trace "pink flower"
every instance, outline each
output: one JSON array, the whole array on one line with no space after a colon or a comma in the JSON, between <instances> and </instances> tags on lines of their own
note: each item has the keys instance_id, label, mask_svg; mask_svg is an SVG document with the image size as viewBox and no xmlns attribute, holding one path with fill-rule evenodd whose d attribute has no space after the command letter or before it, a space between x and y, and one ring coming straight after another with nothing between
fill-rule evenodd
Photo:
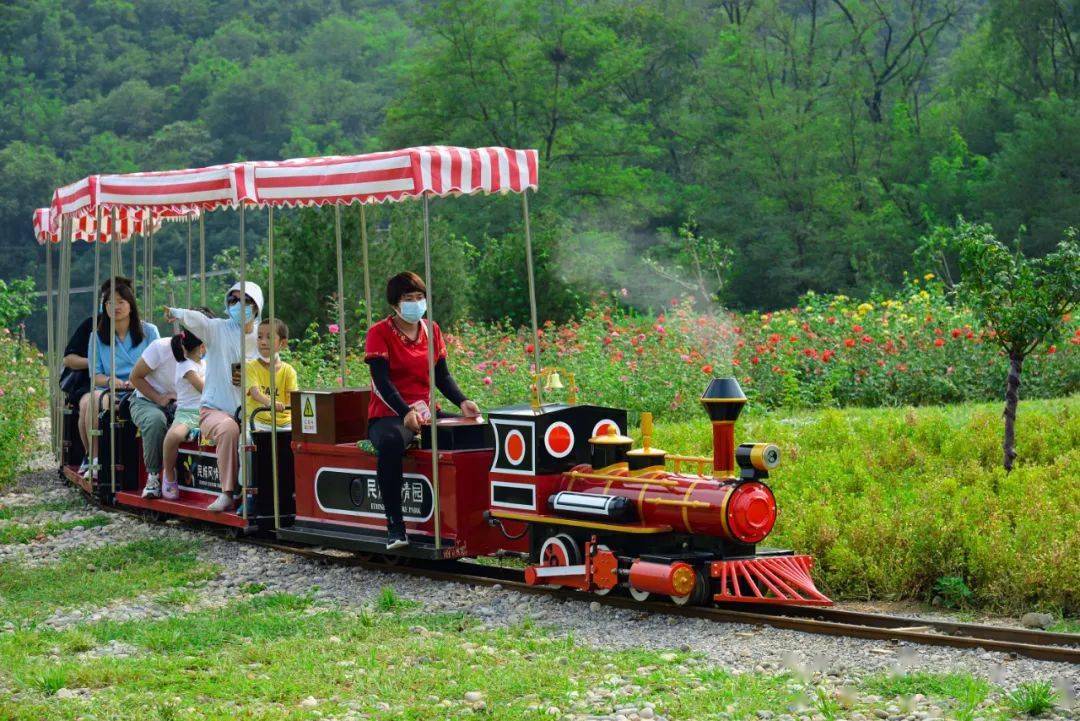
<instances>
[{"instance_id":1,"label":"pink flower","mask_svg":"<svg viewBox=\"0 0 1080 721\"><path fill-rule=\"evenodd\" d=\"M492 378L489 376L485 376L482 380L483 384L486 385L490 386L492 383Z\"/></svg>"},{"instance_id":2,"label":"pink flower","mask_svg":"<svg viewBox=\"0 0 1080 721\"><path fill-rule=\"evenodd\" d=\"M625 298L629 296L629 292L625 287L620 289L620 295Z\"/></svg>"},{"instance_id":3,"label":"pink flower","mask_svg":"<svg viewBox=\"0 0 1080 721\"><path fill-rule=\"evenodd\" d=\"M330 324L328 327L328 331L332 334L337 334L340 332L340 328L338 324Z\"/></svg>"}]
</instances>

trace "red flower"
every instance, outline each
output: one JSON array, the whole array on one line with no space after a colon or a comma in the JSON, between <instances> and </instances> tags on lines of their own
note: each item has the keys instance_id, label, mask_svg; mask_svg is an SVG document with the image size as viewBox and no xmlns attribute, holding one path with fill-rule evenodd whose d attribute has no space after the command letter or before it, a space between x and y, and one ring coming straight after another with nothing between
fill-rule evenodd
<instances>
[{"instance_id":1,"label":"red flower","mask_svg":"<svg viewBox=\"0 0 1080 721\"><path fill-rule=\"evenodd\" d=\"M811 348L804 348L803 352L806 357L815 357L817 354L815 350Z\"/></svg>"},{"instance_id":2,"label":"red flower","mask_svg":"<svg viewBox=\"0 0 1080 721\"><path fill-rule=\"evenodd\" d=\"M750 360L753 365L757 365L761 362L759 356L755 355L756 356L752 356Z\"/></svg>"},{"instance_id":3,"label":"red flower","mask_svg":"<svg viewBox=\"0 0 1080 721\"><path fill-rule=\"evenodd\" d=\"M773 373L781 374L782 372L782 368L778 365L774 365L771 369Z\"/></svg>"},{"instance_id":4,"label":"red flower","mask_svg":"<svg viewBox=\"0 0 1080 721\"><path fill-rule=\"evenodd\" d=\"M855 333L860 333L863 331L863 327L858 324L856 324L852 326L852 331Z\"/></svg>"},{"instance_id":5,"label":"red flower","mask_svg":"<svg viewBox=\"0 0 1080 721\"><path fill-rule=\"evenodd\" d=\"M827 323L831 325L836 324L837 320L835 316L829 316L826 320Z\"/></svg>"},{"instance_id":6,"label":"red flower","mask_svg":"<svg viewBox=\"0 0 1080 721\"><path fill-rule=\"evenodd\" d=\"M828 362L836 353L830 349L828 349L822 352L821 359L824 362Z\"/></svg>"},{"instance_id":7,"label":"red flower","mask_svg":"<svg viewBox=\"0 0 1080 721\"><path fill-rule=\"evenodd\" d=\"M942 347L945 343L944 339L940 337L939 337L935 339L934 344L937 347Z\"/></svg>"},{"instance_id":8,"label":"red flower","mask_svg":"<svg viewBox=\"0 0 1080 721\"><path fill-rule=\"evenodd\" d=\"M768 337L768 341L773 344L779 343L780 339L780 334L774 333Z\"/></svg>"},{"instance_id":9,"label":"red flower","mask_svg":"<svg viewBox=\"0 0 1080 721\"><path fill-rule=\"evenodd\" d=\"M863 335L861 339L864 344L871 344L873 341L872 337L868 335Z\"/></svg>"},{"instance_id":10,"label":"red flower","mask_svg":"<svg viewBox=\"0 0 1080 721\"><path fill-rule=\"evenodd\" d=\"M701 369L703 373L707 374L711 374L713 371L713 366L710 364L706 364Z\"/></svg>"},{"instance_id":11,"label":"red flower","mask_svg":"<svg viewBox=\"0 0 1080 721\"><path fill-rule=\"evenodd\" d=\"M795 336L794 335L789 337L789 342L793 344L797 343L799 339Z\"/></svg>"},{"instance_id":12,"label":"red flower","mask_svg":"<svg viewBox=\"0 0 1080 721\"><path fill-rule=\"evenodd\" d=\"M849 348L851 348L855 347L856 343L855 339L851 338L846 338L844 341L844 345Z\"/></svg>"},{"instance_id":13,"label":"red flower","mask_svg":"<svg viewBox=\"0 0 1080 721\"><path fill-rule=\"evenodd\" d=\"M877 362L880 368L885 366L885 362L883 359L878 359Z\"/></svg>"},{"instance_id":14,"label":"red flower","mask_svg":"<svg viewBox=\"0 0 1080 721\"><path fill-rule=\"evenodd\" d=\"M603 341L602 341L604 345L610 345L612 341L611 337L609 336L604 336Z\"/></svg>"},{"instance_id":15,"label":"red flower","mask_svg":"<svg viewBox=\"0 0 1080 721\"><path fill-rule=\"evenodd\" d=\"M954 328L951 332L951 334L952 338L956 339L960 337L962 333L961 329Z\"/></svg>"},{"instance_id":16,"label":"red flower","mask_svg":"<svg viewBox=\"0 0 1080 721\"><path fill-rule=\"evenodd\" d=\"M486 385L490 386L492 383L492 378L489 376L485 376L482 380L483 384Z\"/></svg>"},{"instance_id":17,"label":"red flower","mask_svg":"<svg viewBox=\"0 0 1080 721\"><path fill-rule=\"evenodd\" d=\"M535 348L534 344L530 343L525 346L525 352L530 353L534 352Z\"/></svg>"},{"instance_id":18,"label":"red flower","mask_svg":"<svg viewBox=\"0 0 1080 721\"><path fill-rule=\"evenodd\" d=\"M1053 354L1057 352L1057 351L1056 345L1053 345L1053 344L1048 347L1047 352L1049 354Z\"/></svg>"}]
</instances>

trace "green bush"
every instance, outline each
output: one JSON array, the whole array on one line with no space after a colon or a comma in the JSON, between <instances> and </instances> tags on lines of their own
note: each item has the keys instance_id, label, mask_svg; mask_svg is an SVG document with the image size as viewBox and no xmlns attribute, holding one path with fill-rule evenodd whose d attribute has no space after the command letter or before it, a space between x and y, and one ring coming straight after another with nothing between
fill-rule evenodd
<instances>
[{"instance_id":1,"label":"green bush","mask_svg":"<svg viewBox=\"0 0 1080 721\"><path fill-rule=\"evenodd\" d=\"M737 442L770 441L782 447L783 463L769 478L780 508L776 530L767 542L811 554L816 557L815 578L826 593L837 599L926 599L942 577L961 577L971 592L971 604L1012 612L1039 606L1073 615L1080 613L1080 525L1080 483L1080 397L1021 402L1018 429L1019 464L1010 475L998 465L1000 410L998 403L927 408L830 410L797 414L759 414L748 408L736 429ZM703 413L697 421L658 425L654 444L671 452L705 454L711 453L710 429Z\"/></svg>"},{"instance_id":2,"label":"green bush","mask_svg":"<svg viewBox=\"0 0 1080 721\"><path fill-rule=\"evenodd\" d=\"M1032 716L1037 716L1053 708L1056 699L1058 694L1050 681L1023 683L1005 697L1010 708L1017 714L1026 714Z\"/></svg>"},{"instance_id":3,"label":"green bush","mask_svg":"<svg viewBox=\"0 0 1080 721\"><path fill-rule=\"evenodd\" d=\"M43 355L32 345L6 328L0 328L0 488L4 487L17 473L25 469L30 457L41 445L36 426L37 420L47 415L47 393L46 368Z\"/></svg>"}]
</instances>

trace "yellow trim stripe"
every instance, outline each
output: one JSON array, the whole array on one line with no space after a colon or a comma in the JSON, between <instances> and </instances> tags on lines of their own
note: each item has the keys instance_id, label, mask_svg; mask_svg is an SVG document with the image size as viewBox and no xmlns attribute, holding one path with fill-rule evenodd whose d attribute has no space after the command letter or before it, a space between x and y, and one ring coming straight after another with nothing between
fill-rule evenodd
<instances>
[{"instance_id":1,"label":"yellow trim stripe","mask_svg":"<svg viewBox=\"0 0 1080 721\"><path fill-rule=\"evenodd\" d=\"M496 518L526 522L587 528L633 534L656 534L672 532L672 528L666 525L656 526L642 526L607 523L525 513L497 510L492 510L490 515Z\"/></svg>"}]
</instances>

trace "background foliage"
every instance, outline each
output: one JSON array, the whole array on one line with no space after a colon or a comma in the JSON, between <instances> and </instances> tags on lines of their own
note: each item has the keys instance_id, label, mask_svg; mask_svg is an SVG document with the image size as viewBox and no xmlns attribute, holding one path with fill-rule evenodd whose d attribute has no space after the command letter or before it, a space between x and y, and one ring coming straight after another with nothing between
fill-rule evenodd
<instances>
[{"instance_id":1,"label":"background foliage","mask_svg":"<svg viewBox=\"0 0 1080 721\"><path fill-rule=\"evenodd\" d=\"M676 287L744 311L789 307L807 291L864 297L898 288L920 236L962 214L1039 256L1052 249L1066 226L1080 224L1080 111L1080 6L1066 0L886 0L754 0L578 3L561 0L448 0L432 3L343 0L186 2L17 0L0 7L0 241L4 278L42 275L41 253L30 241L30 212L48 201L53 187L86 175L433 143L535 147L541 154L541 192L534 198L534 230L543 259L546 317L561 319L597 289L628 287L638 308L659 308ZM449 318L523 318L521 295L508 279L519 276L520 214L517 203L498 198L434 204L440 245L461 262L442 287ZM315 270L310 251L332 248L330 211L284 212L282 273L305 281L282 295L286 316L294 325L327 320L325 298L334 291L333 274ZM376 276L418 258L414 211L379 208L369 220L391 230ZM185 230L173 226L159 235L155 260L182 274ZM210 255L236 244L236 219L224 212L208 220ZM88 284L91 255L81 248L75 260L75 285ZM356 263L349 264L349 303L357 304ZM702 252L687 254L682 229L690 229ZM252 240L266 231L250 221Z\"/></svg>"}]
</instances>

